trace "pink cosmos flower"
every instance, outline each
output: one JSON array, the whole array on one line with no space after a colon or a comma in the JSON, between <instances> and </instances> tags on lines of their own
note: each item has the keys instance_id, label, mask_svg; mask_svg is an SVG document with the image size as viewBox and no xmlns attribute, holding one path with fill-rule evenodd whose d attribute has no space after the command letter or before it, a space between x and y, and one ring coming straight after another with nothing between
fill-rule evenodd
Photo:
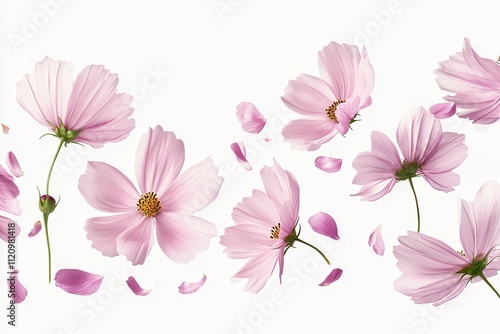
<instances>
[{"instance_id":1,"label":"pink cosmos flower","mask_svg":"<svg viewBox=\"0 0 500 334\"><path fill-rule=\"evenodd\" d=\"M490 124L497 121L500 117L500 65L493 60L480 57L474 50L471 45L469 40L465 37L462 52L458 52L447 60L439 63L439 67L435 72L437 76L436 81L441 89L456 94L445 96L445 100L455 102L458 108L466 109L466 111L458 113L459 117L465 118L479 124Z\"/></svg>"},{"instance_id":2,"label":"pink cosmos flower","mask_svg":"<svg viewBox=\"0 0 500 334\"><path fill-rule=\"evenodd\" d=\"M104 143L121 141L128 136L130 132L135 126L135 121L129 118L134 110L130 106L133 98L128 95L115 93L118 82L118 76L111 73L101 65L90 65L85 67L77 77L75 82L72 81L73 73L72 65L67 62L57 61L47 58L37 63L33 72L24 76L17 84L17 101L31 116L41 124L53 131L55 136L60 138L67 143L74 141L88 144L94 148L101 147Z\"/></svg>"},{"instance_id":3,"label":"pink cosmos flower","mask_svg":"<svg viewBox=\"0 0 500 334\"><path fill-rule=\"evenodd\" d=\"M389 193L398 181L409 180L417 176L422 176L434 189L446 192L454 190L454 186L458 185L461 177L452 171L464 161L467 155L467 147L464 143L465 135L447 132L442 132L441 122L423 108L419 107L403 115L397 131L397 142L404 158L401 158L394 144L385 134L376 131L372 132L372 151L360 153L353 161L353 167L358 171L353 180L353 184L362 185L360 191L352 196L362 196L365 200L374 201Z\"/></svg>"},{"instance_id":4,"label":"pink cosmos flower","mask_svg":"<svg viewBox=\"0 0 500 334\"><path fill-rule=\"evenodd\" d=\"M79 188L83 196L93 208L103 211L113 213L113 215L88 219L86 223L87 238L92 241L92 246L106 256L125 255L133 265L143 264L154 242L154 232L155 228L158 243L163 252L172 260L179 263L186 263L193 259L198 253L208 248L210 239L216 235L216 229L213 224L192 214L204 208L216 198L220 189L223 179L216 174L218 170L214 165L212 160L208 158L180 173L184 162L184 143L171 132L164 131L160 125L154 129L150 128L140 141L136 157L136 174L140 192L138 192L130 180L118 170L103 162L89 162L86 173L80 177Z\"/></svg>"},{"instance_id":5,"label":"pink cosmos flower","mask_svg":"<svg viewBox=\"0 0 500 334\"><path fill-rule=\"evenodd\" d=\"M286 106L295 112L305 117L301 119L291 121L283 128L282 133L285 141L291 143L293 148L311 151L316 150L323 144L327 142L339 132L343 135L348 131L358 112L371 104L371 97L374 81L374 72L364 47L361 54L356 46L331 42L318 53L320 78L305 74L300 74L296 80L290 80L281 99Z\"/></svg>"},{"instance_id":6,"label":"pink cosmos flower","mask_svg":"<svg viewBox=\"0 0 500 334\"><path fill-rule=\"evenodd\" d=\"M265 125L267 121L266 119L260 112L252 103L248 102L242 102L237 105L236 110L236 115L240 123L243 130L250 133L260 133Z\"/></svg>"},{"instance_id":7,"label":"pink cosmos flower","mask_svg":"<svg viewBox=\"0 0 500 334\"><path fill-rule=\"evenodd\" d=\"M409 231L407 235L399 237L400 245L394 247L394 253L398 261L397 266L402 272L402 276L394 282L394 286L396 290L410 297L416 304L431 303L437 306L457 297L464 289L468 283L483 280L492 288L500 299L500 295L486 278L497 274L500 268L500 186L497 182L489 181L484 184L478 192L473 202L461 201L460 228L460 239L464 251L458 252L443 242L427 235Z\"/></svg>"},{"instance_id":8,"label":"pink cosmos flower","mask_svg":"<svg viewBox=\"0 0 500 334\"><path fill-rule=\"evenodd\" d=\"M261 290L271 275L277 263L279 263L279 274L280 280L283 272L284 260L284 254L295 236L295 226L298 220L299 200L299 186L295 178L290 172L283 170L275 159L273 167L264 167L260 173L264 184L265 192L254 189L251 197L245 198L233 208L232 218L237 225L225 228L225 234L221 236L220 243L226 247L225 251L230 258L241 259L250 258L242 269L233 276L234 280L248 279L244 290L255 293Z\"/></svg>"}]
</instances>

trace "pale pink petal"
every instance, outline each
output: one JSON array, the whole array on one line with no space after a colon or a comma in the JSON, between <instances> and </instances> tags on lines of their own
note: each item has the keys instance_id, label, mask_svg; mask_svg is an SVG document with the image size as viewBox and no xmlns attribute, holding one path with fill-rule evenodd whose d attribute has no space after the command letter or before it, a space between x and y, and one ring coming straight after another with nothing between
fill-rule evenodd
<instances>
[{"instance_id":1,"label":"pale pink petal","mask_svg":"<svg viewBox=\"0 0 500 334\"><path fill-rule=\"evenodd\" d=\"M385 247L381 232L382 224L380 224L372 231L369 237L368 244L369 246L373 248L374 252L378 255L384 255Z\"/></svg>"},{"instance_id":2,"label":"pale pink petal","mask_svg":"<svg viewBox=\"0 0 500 334\"><path fill-rule=\"evenodd\" d=\"M126 282L129 287L132 291L133 293L139 296L145 296L149 294L152 290L146 290L142 288L133 276L129 276L129 277Z\"/></svg>"},{"instance_id":3,"label":"pale pink petal","mask_svg":"<svg viewBox=\"0 0 500 334\"><path fill-rule=\"evenodd\" d=\"M13 302L17 304L18 304L24 301L28 294L27 290L26 289L23 284L19 281L18 274L18 270L14 270L12 273L8 273L9 275L7 279L7 290L9 295L11 295L11 300L15 301Z\"/></svg>"},{"instance_id":4,"label":"pale pink petal","mask_svg":"<svg viewBox=\"0 0 500 334\"><path fill-rule=\"evenodd\" d=\"M21 215L21 210L17 196L20 194L19 189L14 182L12 177L0 164L0 210L16 215Z\"/></svg>"},{"instance_id":5,"label":"pale pink petal","mask_svg":"<svg viewBox=\"0 0 500 334\"><path fill-rule=\"evenodd\" d=\"M373 90L375 77L374 71L368 57L366 48L367 47L363 46L361 58L356 75L353 96L358 96L361 98L360 105L360 110L365 108L371 105L372 101L370 96Z\"/></svg>"},{"instance_id":6,"label":"pale pink petal","mask_svg":"<svg viewBox=\"0 0 500 334\"><path fill-rule=\"evenodd\" d=\"M309 218L308 221L312 228L315 232L331 238L335 240L339 240L338 230L337 225L334 219L327 213L323 212L319 212Z\"/></svg>"},{"instance_id":7,"label":"pale pink petal","mask_svg":"<svg viewBox=\"0 0 500 334\"><path fill-rule=\"evenodd\" d=\"M315 159L315 166L320 169L328 173L333 173L337 172L341 169L342 163L342 159L339 159L331 157L324 156L320 156Z\"/></svg>"},{"instance_id":8,"label":"pale pink petal","mask_svg":"<svg viewBox=\"0 0 500 334\"><path fill-rule=\"evenodd\" d=\"M448 118L452 116L456 113L456 104L453 102L445 102L443 103L439 103L432 105L429 109L429 110L435 117L439 119L443 119Z\"/></svg>"},{"instance_id":9,"label":"pale pink petal","mask_svg":"<svg viewBox=\"0 0 500 334\"><path fill-rule=\"evenodd\" d=\"M331 272L324 280L323 282L319 283L319 286L327 286L337 281L341 276L343 272L343 270L339 268L336 268L331 271Z\"/></svg>"},{"instance_id":10,"label":"pale pink petal","mask_svg":"<svg viewBox=\"0 0 500 334\"><path fill-rule=\"evenodd\" d=\"M133 225L119 235L116 239L116 250L118 254L125 255L128 260L131 261L133 265L143 264L149 253L154 243L153 228L154 230L154 221L151 217L144 216L134 225Z\"/></svg>"},{"instance_id":11,"label":"pale pink petal","mask_svg":"<svg viewBox=\"0 0 500 334\"><path fill-rule=\"evenodd\" d=\"M273 200L278 206L282 205L286 202L290 202L293 208L296 210L294 214L298 215L298 209L300 205L300 189L297 181L293 174L283 169L278 163L274 157L273 160L273 167L265 166L263 167L260 173L266 191Z\"/></svg>"},{"instance_id":12,"label":"pale pink petal","mask_svg":"<svg viewBox=\"0 0 500 334\"><path fill-rule=\"evenodd\" d=\"M41 231L42 227L42 225L40 221L37 221L34 225L31 231L29 232L28 237L30 237L30 238L35 236Z\"/></svg>"},{"instance_id":13,"label":"pale pink petal","mask_svg":"<svg viewBox=\"0 0 500 334\"><path fill-rule=\"evenodd\" d=\"M150 192L155 192L161 199L161 195L167 188L178 176L184 163L185 155L184 144L182 140L176 138L175 133L164 131L160 124L153 129L149 128L147 133L142 136L137 149L136 158L136 174L139 187L143 194Z\"/></svg>"},{"instance_id":14,"label":"pale pink petal","mask_svg":"<svg viewBox=\"0 0 500 334\"><path fill-rule=\"evenodd\" d=\"M238 120L241 124L243 130L250 133L260 133L265 125L266 123L266 119L260 112L252 103L248 102L240 102L236 107L236 115Z\"/></svg>"},{"instance_id":15,"label":"pale pink petal","mask_svg":"<svg viewBox=\"0 0 500 334\"><path fill-rule=\"evenodd\" d=\"M351 121L355 117L357 113L360 108L360 104L361 100L359 96L354 96L343 103L339 104L335 113L338 123L337 129L340 134L345 135L350 128Z\"/></svg>"},{"instance_id":16,"label":"pale pink petal","mask_svg":"<svg viewBox=\"0 0 500 334\"><path fill-rule=\"evenodd\" d=\"M16 177L20 177L24 175L24 174L15 155L12 151L9 151L7 157L6 164L11 174Z\"/></svg>"},{"instance_id":17,"label":"pale pink petal","mask_svg":"<svg viewBox=\"0 0 500 334\"><path fill-rule=\"evenodd\" d=\"M36 120L41 124L52 130L52 125L59 126L59 122L58 117L64 119L66 114L67 106L73 85L72 80L73 73L72 64L65 62L53 60L46 56L42 61L37 63L33 72L24 76L17 84L17 102Z\"/></svg>"},{"instance_id":18,"label":"pale pink petal","mask_svg":"<svg viewBox=\"0 0 500 334\"><path fill-rule=\"evenodd\" d=\"M272 138L268 137L264 137L266 138L262 138L262 141L267 142L271 142L272 140Z\"/></svg>"},{"instance_id":19,"label":"pale pink petal","mask_svg":"<svg viewBox=\"0 0 500 334\"><path fill-rule=\"evenodd\" d=\"M281 250L279 249L273 249L264 251L248 260L244 266L233 276L232 281L237 282L243 279L249 279L245 285L244 290L253 293L259 292L264 286L269 279L274 270L276 264Z\"/></svg>"},{"instance_id":20,"label":"pale pink petal","mask_svg":"<svg viewBox=\"0 0 500 334\"><path fill-rule=\"evenodd\" d=\"M243 142L235 142L230 145L230 147L233 152L236 156L238 162L241 166L247 170L252 170L252 168L246 158L246 150Z\"/></svg>"},{"instance_id":21,"label":"pale pink petal","mask_svg":"<svg viewBox=\"0 0 500 334\"><path fill-rule=\"evenodd\" d=\"M207 278L205 274L203 274L203 276L201 280L197 282L192 283L188 282L183 282L178 288L180 293L183 294L190 294L195 292L199 290L205 283Z\"/></svg>"},{"instance_id":22,"label":"pale pink petal","mask_svg":"<svg viewBox=\"0 0 500 334\"><path fill-rule=\"evenodd\" d=\"M332 121L327 117L325 111L325 116L320 118L292 120L284 126L282 133L285 142L291 143L293 149L313 151L318 149L323 144L331 140L336 135L338 123Z\"/></svg>"},{"instance_id":23,"label":"pale pink petal","mask_svg":"<svg viewBox=\"0 0 500 334\"><path fill-rule=\"evenodd\" d=\"M190 214L200 211L216 199L218 195L224 179L218 175L218 169L214 164L212 159L209 157L204 160L194 165L183 172L167 187L166 191L162 193L157 193L162 203L162 211L167 212L183 213Z\"/></svg>"},{"instance_id":24,"label":"pale pink petal","mask_svg":"<svg viewBox=\"0 0 500 334\"><path fill-rule=\"evenodd\" d=\"M187 263L194 259L197 254L208 249L211 238L217 236L217 231L215 225L201 218L194 216L182 214L160 212L156 217L156 230L158 243L165 254L173 261L179 263Z\"/></svg>"},{"instance_id":25,"label":"pale pink petal","mask_svg":"<svg viewBox=\"0 0 500 334\"><path fill-rule=\"evenodd\" d=\"M88 163L86 172L79 179L78 187L82 195L89 204L96 209L106 212L117 213L135 211L137 210L137 203L140 197L136 189L132 183L122 172L110 165L103 162L91 161Z\"/></svg>"},{"instance_id":26,"label":"pale pink petal","mask_svg":"<svg viewBox=\"0 0 500 334\"><path fill-rule=\"evenodd\" d=\"M8 243L8 239L14 237L14 238L18 236L21 230L20 226L14 221L9 218L0 215L0 240L2 240Z\"/></svg>"},{"instance_id":27,"label":"pale pink petal","mask_svg":"<svg viewBox=\"0 0 500 334\"><path fill-rule=\"evenodd\" d=\"M9 127L7 125L3 124L1 124L2 130L2 131L4 134L8 134L9 132Z\"/></svg>"},{"instance_id":28,"label":"pale pink petal","mask_svg":"<svg viewBox=\"0 0 500 334\"><path fill-rule=\"evenodd\" d=\"M90 295L98 291L104 277L100 275L94 274L80 270L76 269L61 269L56 273L55 278L55 285L60 288L69 293L79 295Z\"/></svg>"}]
</instances>

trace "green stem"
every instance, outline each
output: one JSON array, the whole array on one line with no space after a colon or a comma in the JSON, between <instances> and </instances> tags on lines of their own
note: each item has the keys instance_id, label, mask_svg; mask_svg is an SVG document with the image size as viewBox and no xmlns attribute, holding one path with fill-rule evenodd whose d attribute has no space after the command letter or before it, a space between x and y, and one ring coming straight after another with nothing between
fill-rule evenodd
<instances>
[{"instance_id":1,"label":"green stem","mask_svg":"<svg viewBox=\"0 0 500 334\"><path fill-rule=\"evenodd\" d=\"M51 282L51 251L49 235L48 226L48 216L50 215L45 213L43 214L45 231L47 245L48 255L48 271L49 285Z\"/></svg>"},{"instance_id":2,"label":"green stem","mask_svg":"<svg viewBox=\"0 0 500 334\"><path fill-rule=\"evenodd\" d=\"M51 176L55 162L60 152L61 148L65 141L63 140L65 139L61 139L58 147L54 157L50 168L49 171L46 184L46 194L48 197L49 193L49 187Z\"/></svg>"},{"instance_id":3,"label":"green stem","mask_svg":"<svg viewBox=\"0 0 500 334\"><path fill-rule=\"evenodd\" d=\"M413 193L415 199L417 215L417 220L418 224L417 228L417 232L420 232L420 214L419 205L416 192L411 178L408 179Z\"/></svg>"},{"instance_id":4,"label":"green stem","mask_svg":"<svg viewBox=\"0 0 500 334\"><path fill-rule=\"evenodd\" d=\"M490 288L494 291L496 295L500 298L500 294L499 293L492 285L484 275L481 271L478 276L482 278Z\"/></svg>"},{"instance_id":5,"label":"green stem","mask_svg":"<svg viewBox=\"0 0 500 334\"><path fill-rule=\"evenodd\" d=\"M295 241L297 241L306 245L307 245L315 250L321 255L328 265L330 265L330 261L328 259L319 249L312 245L298 238L296 238Z\"/></svg>"}]
</instances>

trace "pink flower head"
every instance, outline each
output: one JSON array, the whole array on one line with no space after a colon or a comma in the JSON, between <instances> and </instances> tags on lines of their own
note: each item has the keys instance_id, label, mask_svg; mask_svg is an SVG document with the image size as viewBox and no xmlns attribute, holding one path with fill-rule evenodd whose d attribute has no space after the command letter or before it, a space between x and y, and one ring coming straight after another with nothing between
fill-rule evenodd
<instances>
[{"instance_id":1,"label":"pink flower head","mask_svg":"<svg viewBox=\"0 0 500 334\"><path fill-rule=\"evenodd\" d=\"M350 124L354 121L359 110L371 105L371 95L374 83L374 73L365 48L364 47L361 54L356 46L331 42L318 53L320 78L305 74L300 74L296 80L290 80L281 99L286 106L295 112L305 117L288 123L282 131L285 141L291 143L293 148L311 151L316 150L323 144L327 142L339 132L343 135L349 130Z\"/></svg>"},{"instance_id":2,"label":"pink flower head","mask_svg":"<svg viewBox=\"0 0 500 334\"><path fill-rule=\"evenodd\" d=\"M134 110L130 106L132 99L130 95L116 93L118 78L117 74L112 74L103 65L89 65L84 68L73 83L73 71L71 63L53 60L47 56L43 61L37 63L33 72L24 76L17 84L17 101L33 118L46 127L54 131L54 135L67 143L75 141L88 144L94 148L102 147L104 143L121 141L128 136L130 132L135 126L135 121L129 118Z\"/></svg>"},{"instance_id":3,"label":"pink flower head","mask_svg":"<svg viewBox=\"0 0 500 334\"><path fill-rule=\"evenodd\" d=\"M442 132L440 121L423 108L419 107L403 115L397 131L397 142L403 156L402 159L394 144L385 134L376 131L372 132L372 151L360 153L353 161L353 167L358 171L353 180L353 184L362 185L360 191L352 196L362 196L365 200L374 201L389 193L397 182L421 176L435 189L446 192L454 190L454 186L458 185L461 177L452 171L464 161L467 155L467 147L464 143L465 135L447 132Z\"/></svg>"},{"instance_id":4,"label":"pink flower head","mask_svg":"<svg viewBox=\"0 0 500 334\"><path fill-rule=\"evenodd\" d=\"M283 271L285 250L290 246L296 236L295 227L298 219L299 201L299 186L295 178L290 172L283 170L275 159L273 167L264 167L261 171L265 192L254 189L251 197L246 197L233 208L232 218L237 225L225 228L225 233L221 238L220 243L226 247L225 251L230 258L241 259L250 258L239 272L232 277L237 280L248 279L244 290L255 293L261 290L271 275L277 263L279 263L279 273L280 281Z\"/></svg>"},{"instance_id":5,"label":"pink flower head","mask_svg":"<svg viewBox=\"0 0 500 334\"><path fill-rule=\"evenodd\" d=\"M138 192L132 183L123 173L106 163L93 161L88 163L87 172L80 177L79 188L82 194L89 204L96 209L114 214L109 216L89 218L86 223L87 238L92 241L92 246L106 256L125 255L133 265L143 264L154 242L154 229L160 247L167 257L178 263L186 263L193 259L198 253L208 248L210 239L216 235L216 229L213 224L192 214L198 212L212 202L218 195L223 179L217 175L218 170L214 165L212 160L208 158L180 173L184 163L184 143L171 132L164 131L160 125L154 129L150 128L140 141L136 157L136 174L140 192Z\"/></svg>"},{"instance_id":6,"label":"pink flower head","mask_svg":"<svg viewBox=\"0 0 500 334\"><path fill-rule=\"evenodd\" d=\"M500 117L500 65L493 60L480 57L474 50L471 45L469 40L465 37L462 52L458 52L447 60L439 63L439 67L435 72L437 76L436 81L441 89L456 94L445 96L445 100L455 102L458 108L466 109L466 111L457 113L459 117L471 120L475 123L482 124L490 124L497 121Z\"/></svg>"},{"instance_id":7,"label":"pink flower head","mask_svg":"<svg viewBox=\"0 0 500 334\"><path fill-rule=\"evenodd\" d=\"M500 269L500 186L497 182L489 181L483 185L477 194L473 202L461 201L460 228L460 237L463 251L458 252L443 242L427 235L409 231L408 235L399 237L400 245L394 247L394 253L398 261L397 266L402 272L402 276L394 282L394 286L396 290L411 297L416 304L431 303L436 306L444 303L454 298L460 294L469 282L475 282L495 275Z\"/></svg>"},{"instance_id":8,"label":"pink flower head","mask_svg":"<svg viewBox=\"0 0 500 334\"><path fill-rule=\"evenodd\" d=\"M242 102L237 105L236 110L236 115L238 120L241 124L243 130L250 133L260 133L265 125L267 121L266 119L260 112L252 103L248 102Z\"/></svg>"}]
</instances>

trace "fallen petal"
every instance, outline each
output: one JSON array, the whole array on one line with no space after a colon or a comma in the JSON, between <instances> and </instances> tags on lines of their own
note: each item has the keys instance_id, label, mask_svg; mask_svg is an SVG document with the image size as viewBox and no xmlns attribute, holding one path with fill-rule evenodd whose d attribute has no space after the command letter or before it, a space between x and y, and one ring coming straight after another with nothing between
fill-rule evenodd
<instances>
[{"instance_id":1,"label":"fallen petal","mask_svg":"<svg viewBox=\"0 0 500 334\"><path fill-rule=\"evenodd\" d=\"M29 238L36 236L41 230L42 225L40 221L37 221L34 225L31 231L29 232L28 237L31 237Z\"/></svg>"},{"instance_id":2,"label":"fallen petal","mask_svg":"<svg viewBox=\"0 0 500 334\"><path fill-rule=\"evenodd\" d=\"M206 279L206 275L204 274L201 280L197 282L191 283L187 282L183 282L178 288L180 293L185 294L190 294L195 292L199 290L205 283Z\"/></svg>"},{"instance_id":3,"label":"fallen petal","mask_svg":"<svg viewBox=\"0 0 500 334\"><path fill-rule=\"evenodd\" d=\"M260 133L265 125L267 120L253 104L249 102L242 102L237 105L236 110L236 115L238 119L241 124L243 130L250 133Z\"/></svg>"},{"instance_id":4,"label":"fallen petal","mask_svg":"<svg viewBox=\"0 0 500 334\"><path fill-rule=\"evenodd\" d=\"M231 149L236 156L237 160L241 166L245 168L247 170L252 170L252 168L246 158L246 150L243 142L235 142L230 145Z\"/></svg>"},{"instance_id":5,"label":"fallen petal","mask_svg":"<svg viewBox=\"0 0 500 334\"><path fill-rule=\"evenodd\" d=\"M315 232L329 237L335 240L339 240L338 230L337 225L334 219L328 213L322 212L318 212L318 213L310 217L308 221L312 228Z\"/></svg>"},{"instance_id":6,"label":"fallen petal","mask_svg":"<svg viewBox=\"0 0 500 334\"><path fill-rule=\"evenodd\" d=\"M267 142L271 142L272 140L272 138L268 137L264 137L266 138L261 138L262 141Z\"/></svg>"},{"instance_id":7,"label":"fallen petal","mask_svg":"<svg viewBox=\"0 0 500 334\"><path fill-rule=\"evenodd\" d=\"M9 132L9 127L7 125L3 124L1 124L2 130L4 134L8 134Z\"/></svg>"},{"instance_id":8,"label":"fallen petal","mask_svg":"<svg viewBox=\"0 0 500 334\"><path fill-rule=\"evenodd\" d=\"M452 116L456 113L456 104L453 102L443 102L445 103L441 103L435 104L429 108L429 110L435 117L439 119L443 119L448 118Z\"/></svg>"},{"instance_id":9,"label":"fallen petal","mask_svg":"<svg viewBox=\"0 0 500 334\"><path fill-rule=\"evenodd\" d=\"M59 287L65 291L72 294L81 295L90 295L96 292L99 288L103 280L103 276L86 272L76 269L61 269L56 273L55 278L55 285Z\"/></svg>"},{"instance_id":10,"label":"fallen petal","mask_svg":"<svg viewBox=\"0 0 500 334\"><path fill-rule=\"evenodd\" d=\"M327 286L336 281L340 278L343 272L343 270L339 268L334 268L331 273L326 277L324 281L319 284L319 286Z\"/></svg>"},{"instance_id":11,"label":"fallen petal","mask_svg":"<svg viewBox=\"0 0 500 334\"><path fill-rule=\"evenodd\" d=\"M127 280L126 282L127 284L134 294L141 296L145 296L149 294L152 290L146 290L141 287L133 276L130 276Z\"/></svg>"},{"instance_id":12,"label":"fallen petal","mask_svg":"<svg viewBox=\"0 0 500 334\"><path fill-rule=\"evenodd\" d=\"M7 156L6 164L9 169L10 173L16 177L20 177L24 175L24 173L21 168L16 157L14 153L10 151Z\"/></svg>"},{"instance_id":13,"label":"fallen petal","mask_svg":"<svg viewBox=\"0 0 500 334\"><path fill-rule=\"evenodd\" d=\"M375 228L371 233L369 237L368 244L369 246L373 248L374 252L379 255L383 255L385 250L385 245L382 237L381 230L382 226L381 224Z\"/></svg>"},{"instance_id":14,"label":"fallen petal","mask_svg":"<svg viewBox=\"0 0 500 334\"><path fill-rule=\"evenodd\" d=\"M315 159L315 166L320 169L328 173L333 173L337 172L341 169L342 163L342 159L338 159L331 157L324 156L320 156Z\"/></svg>"},{"instance_id":15,"label":"fallen petal","mask_svg":"<svg viewBox=\"0 0 500 334\"><path fill-rule=\"evenodd\" d=\"M26 289L20 281L19 282L18 275L18 270L14 270L11 274L10 276L7 280L8 291L14 291L11 300L13 300L16 304L20 303L24 301L28 293Z\"/></svg>"}]
</instances>

